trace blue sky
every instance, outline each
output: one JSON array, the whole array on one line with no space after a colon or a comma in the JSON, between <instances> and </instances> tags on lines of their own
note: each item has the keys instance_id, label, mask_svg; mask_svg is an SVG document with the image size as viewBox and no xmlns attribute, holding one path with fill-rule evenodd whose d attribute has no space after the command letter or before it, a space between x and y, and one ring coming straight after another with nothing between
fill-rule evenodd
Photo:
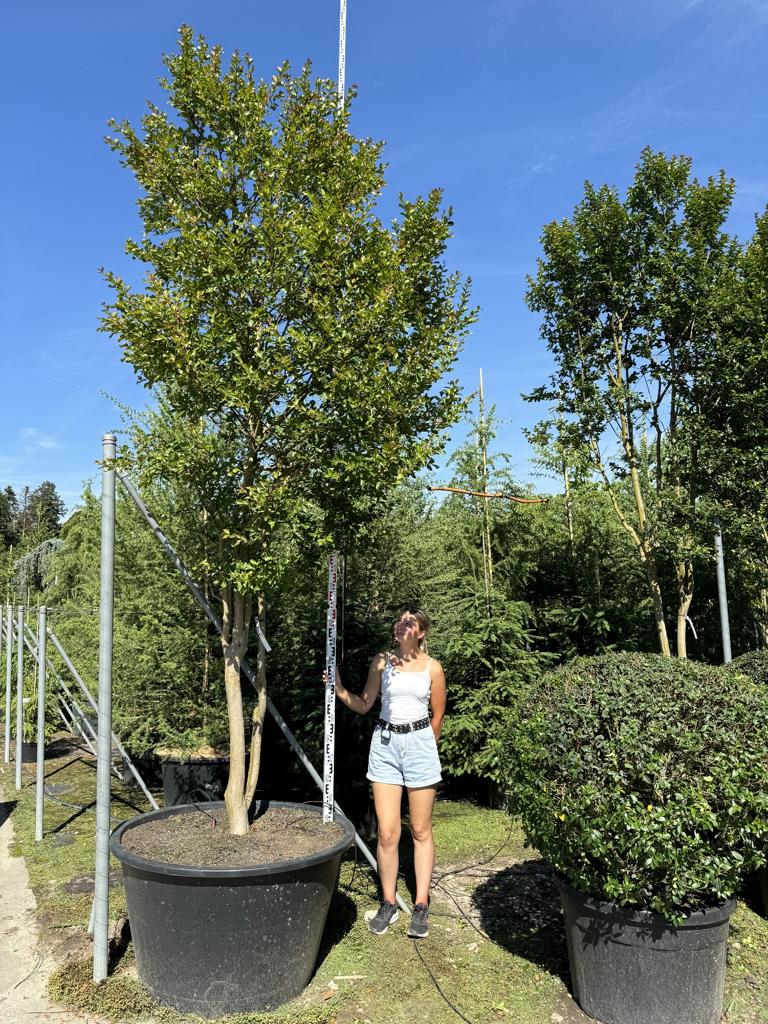
<instances>
[{"instance_id":1,"label":"blue sky","mask_svg":"<svg viewBox=\"0 0 768 1024\"><path fill-rule=\"evenodd\" d=\"M387 0L348 0L347 81L360 87L352 124L357 133L386 140L390 204L400 190L410 197L441 185L456 217L448 263L474 278L473 297L482 312L459 362L459 376L470 391L484 369L487 397L504 421L498 445L512 454L515 471L523 480L531 475L522 427L536 421L537 411L518 396L546 380L550 361L523 300L526 273L534 270L542 224L571 213L587 179L626 187L643 145L692 156L699 178L725 168L738 185L730 228L746 239L768 198L768 0L587 0L579 5L559 0ZM107 293L97 268L128 271L123 242L139 232L135 183L103 142L110 116L137 123L148 99L160 100L161 53L175 49L177 26L186 21L213 42L250 52L264 77L286 57L296 66L310 57L318 75L336 77L338 0L184 2L135 0L128 5L76 0L65 5L34 1L5 12L5 46L1 77L5 142L1 163L2 237L0 288L0 486L55 481L70 507L96 469L101 433L120 426L119 415L103 391L134 407L148 399L120 358L117 344L95 330Z\"/></svg>"}]
</instances>

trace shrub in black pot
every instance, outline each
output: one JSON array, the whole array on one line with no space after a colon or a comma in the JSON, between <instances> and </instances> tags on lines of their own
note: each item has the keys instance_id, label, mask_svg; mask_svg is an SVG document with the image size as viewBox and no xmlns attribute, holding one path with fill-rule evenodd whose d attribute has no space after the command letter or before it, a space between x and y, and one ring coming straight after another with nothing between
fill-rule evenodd
<instances>
[{"instance_id":1,"label":"shrub in black pot","mask_svg":"<svg viewBox=\"0 0 768 1024\"><path fill-rule=\"evenodd\" d=\"M553 865L563 901L570 964L576 998L587 1013L611 1024L709 1024L720 1019L728 921L743 875L765 864L768 841L768 691L734 672L654 655L620 654L578 659L542 677L522 699L505 733L511 808L520 815L530 840Z\"/></svg>"}]
</instances>

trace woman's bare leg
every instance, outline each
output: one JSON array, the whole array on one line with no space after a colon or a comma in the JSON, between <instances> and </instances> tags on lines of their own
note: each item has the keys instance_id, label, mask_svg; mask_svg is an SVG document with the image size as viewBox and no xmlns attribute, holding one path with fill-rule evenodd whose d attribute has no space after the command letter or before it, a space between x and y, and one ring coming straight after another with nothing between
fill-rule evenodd
<instances>
[{"instance_id":1,"label":"woman's bare leg","mask_svg":"<svg viewBox=\"0 0 768 1024\"><path fill-rule=\"evenodd\" d=\"M394 784L372 782L374 803L378 824L377 860L383 899L391 903L396 903L396 888L398 868L398 847L401 831L401 812L402 786Z\"/></svg>"},{"instance_id":2,"label":"woman's bare leg","mask_svg":"<svg viewBox=\"0 0 768 1024\"><path fill-rule=\"evenodd\" d=\"M414 867L416 883L416 894L415 903L428 904L430 887L434 865L434 845L432 829L432 816L437 787L429 787L409 788L408 793L411 831L414 843Z\"/></svg>"}]
</instances>

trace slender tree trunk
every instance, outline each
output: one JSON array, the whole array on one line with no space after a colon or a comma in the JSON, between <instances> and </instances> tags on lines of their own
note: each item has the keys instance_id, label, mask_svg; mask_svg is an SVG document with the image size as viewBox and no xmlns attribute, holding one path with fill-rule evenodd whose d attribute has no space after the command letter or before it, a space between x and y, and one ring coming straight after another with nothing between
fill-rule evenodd
<instances>
[{"instance_id":1,"label":"slender tree trunk","mask_svg":"<svg viewBox=\"0 0 768 1024\"><path fill-rule=\"evenodd\" d=\"M651 551L646 553L644 557L641 555L646 573L653 604L656 625L661 654L666 657L671 657L671 650L664 616L663 597L658 578L658 573L655 552Z\"/></svg>"},{"instance_id":2,"label":"slender tree trunk","mask_svg":"<svg viewBox=\"0 0 768 1024\"><path fill-rule=\"evenodd\" d=\"M569 547L572 565L575 567L576 562L575 537L573 521L572 502L569 477L568 472L568 467L564 457L561 461L561 469L564 486L565 512L566 524L569 540Z\"/></svg>"},{"instance_id":3,"label":"slender tree trunk","mask_svg":"<svg viewBox=\"0 0 768 1024\"><path fill-rule=\"evenodd\" d=\"M264 726L267 706L266 667L266 652L260 638L258 648L257 673L257 700L252 713L251 730L251 746L246 794L246 805L250 806L258 784L260 768ZM262 631L266 630L265 602L263 594L258 597L258 616Z\"/></svg>"},{"instance_id":4,"label":"slender tree trunk","mask_svg":"<svg viewBox=\"0 0 768 1024\"><path fill-rule=\"evenodd\" d=\"M486 603L488 615L491 615L491 593L493 585L493 567L491 545L491 536L488 498L483 498L483 505L482 546ZM480 373L479 406L480 424L479 436L481 461L481 490L487 492L488 486L487 463L487 424L485 416L483 375L481 368Z\"/></svg>"},{"instance_id":5,"label":"slender tree trunk","mask_svg":"<svg viewBox=\"0 0 768 1024\"><path fill-rule=\"evenodd\" d=\"M677 658L687 658L687 618L694 592L694 574L693 565L690 560L685 559L675 565L675 573L677 584L678 601L677 620Z\"/></svg>"},{"instance_id":6,"label":"slender tree trunk","mask_svg":"<svg viewBox=\"0 0 768 1024\"><path fill-rule=\"evenodd\" d=\"M247 650L251 605L250 597L234 590L233 586L226 586L223 595L223 629L222 644L224 656L224 673L227 702L230 746L229 778L225 794L225 802L230 833L236 835L246 835L249 827L245 779L245 731L240 671L243 658Z\"/></svg>"}]
</instances>

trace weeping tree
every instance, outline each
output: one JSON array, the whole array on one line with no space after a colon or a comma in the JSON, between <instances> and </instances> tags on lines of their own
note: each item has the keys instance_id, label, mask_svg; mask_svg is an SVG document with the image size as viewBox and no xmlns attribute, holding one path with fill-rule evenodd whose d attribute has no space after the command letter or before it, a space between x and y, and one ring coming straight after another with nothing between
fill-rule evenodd
<instances>
[{"instance_id":1,"label":"weeping tree","mask_svg":"<svg viewBox=\"0 0 768 1024\"><path fill-rule=\"evenodd\" d=\"M350 92L338 113L335 82L312 79L309 64L295 77L284 63L269 81L256 80L251 58L236 53L225 64L221 50L182 27L178 51L164 58L168 75L160 81L171 110L150 104L138 131L125 122L114 124L108 143L137 179L143 237L126 243L127 253L148 268L141 288L107 272L114 299L105 306L102 329L118 339L125 359L158 400L154 410L133 429L132 445L120 451L144 476L176 489L198 517L195 539L182 553L221 601L231 772L225 795L230 831L244 835L258 775L266 696L264 652L260 649L257 696L251 717L251 754L246 772L244 707L240 672L254 615L266 619L265 599L298 556L340 544L399 480L432 463L445 429L459 417L462 403L457 382L448 375L476 312L469 307L469 284L443 263L453 221L438 190L413 201L400 200L399 216L386 227L375 213L385 183L381 143L355 137L349 130Z\"/></svg>"}]
</instances>

